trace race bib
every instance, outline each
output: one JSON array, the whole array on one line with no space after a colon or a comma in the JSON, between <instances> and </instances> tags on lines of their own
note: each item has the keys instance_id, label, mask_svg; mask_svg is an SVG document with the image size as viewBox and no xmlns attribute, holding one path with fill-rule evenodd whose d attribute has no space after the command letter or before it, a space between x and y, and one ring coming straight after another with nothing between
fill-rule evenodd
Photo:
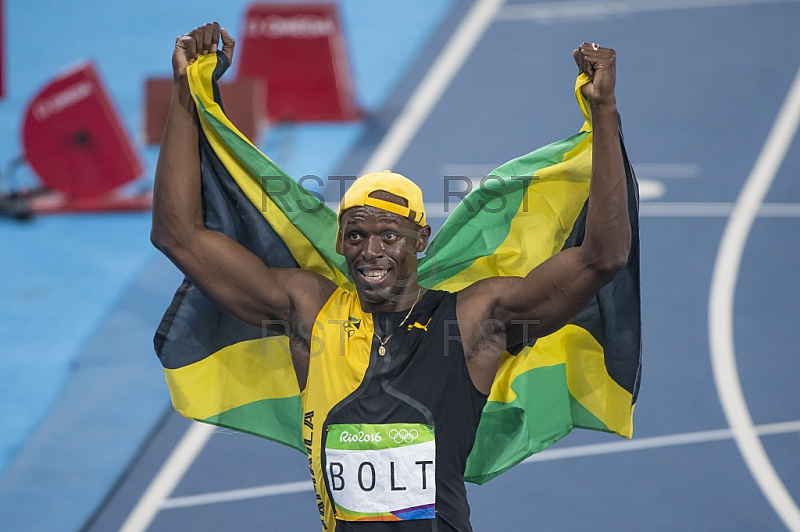
<instances>
[{"instance_id":1,"label":"race bib","mask_svg":"<svg viewBox=\"0 0 800 532\"><path fill-rule=\"evenodd\" d=\"M435 440L433 427L421 424L396 423L392 424L338 424L329 426L326 441L326 474L335 509L336 519L348 521L393 521L435 518Z\"/></svg>"}]
</instances>

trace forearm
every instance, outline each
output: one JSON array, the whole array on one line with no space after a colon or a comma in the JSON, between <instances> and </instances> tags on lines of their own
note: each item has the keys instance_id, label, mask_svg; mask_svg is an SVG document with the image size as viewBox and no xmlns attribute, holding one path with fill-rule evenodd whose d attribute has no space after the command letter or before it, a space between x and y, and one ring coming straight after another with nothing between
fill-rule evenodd
<instances>
[{"instance_id":1,"label":"forearm","mask_svg":"<svg viewBox=\"0 0 800 532\"><path fill-rule=\"evenodd\" d=\"M584 240L581 247L586 261L594 268L603 273L613 274L624 266L627 261L630 248L631 233L627 208L628 192L622 154L616 102L612 100L592 105L593 145L591 178Z\"/></svg>"},{"instance_id":2,"label":"forearm","mask_svg":"<svg viewBox=\"0 0 800 532\"><path fill-rule=\"evenodd\" d=\"M185 75L176 78L155 174L153 209L153 219L151 239L158 249L186 246L195 231L203 228L199 144L199 126L194 102L191 96Z\"/></svg>"}]
</instances>

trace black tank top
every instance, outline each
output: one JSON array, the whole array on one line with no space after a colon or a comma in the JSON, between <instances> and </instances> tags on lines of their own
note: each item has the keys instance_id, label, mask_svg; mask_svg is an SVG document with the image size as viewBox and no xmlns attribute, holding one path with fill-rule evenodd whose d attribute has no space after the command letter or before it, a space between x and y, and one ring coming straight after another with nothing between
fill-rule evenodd
<instances>
[{"instance_id":1,"label":"black tank top","mask_svg":"<svg viewBox=\"0 0 800 532\"><path fill-rule=\"evenodd\" d=\"M385 346L386 355L378 355L379 341L373 337L369 364L361 384L356 390L331 409L323 425L322 448L325 448L326 428L332 424L371 423L418 423L434 426L436 445L436 518L393 522L336 521L336 532L363 531L387 532L470 531L469 511L463 477L467 458L473 446L478 423L487 397L475 388L468 373L456 319L456 294L432 290L424 294L405 323L399 327L407 311L372 314L375 332L383 338L395 331ZM326 466L323 452L322 469ZM330 494L327 477L326 488Z\"/></svg>"}]
</instances>

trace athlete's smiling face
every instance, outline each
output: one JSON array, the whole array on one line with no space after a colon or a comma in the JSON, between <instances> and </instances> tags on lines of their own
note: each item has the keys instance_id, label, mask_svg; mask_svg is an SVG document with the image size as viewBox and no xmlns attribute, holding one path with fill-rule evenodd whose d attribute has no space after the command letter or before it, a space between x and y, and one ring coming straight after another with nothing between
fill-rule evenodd
<instances>
[{"instance_id":1,"label":"athlete's smiling face","mask_svg":"<svg viewBox=\"0 0 800 532\"><path fill-rule=\"evenodd\" d=\"M341 248L364 309L369 312L392 311L408 308L413 302L417 294L417 253L425 250L430 234L430 226L421 227L398 215L373 207L363 206L349 209L343 213L341 221ZM387 193L373 193L374 197L402 204L402 199Z\"/></svg>"}]
</instances>

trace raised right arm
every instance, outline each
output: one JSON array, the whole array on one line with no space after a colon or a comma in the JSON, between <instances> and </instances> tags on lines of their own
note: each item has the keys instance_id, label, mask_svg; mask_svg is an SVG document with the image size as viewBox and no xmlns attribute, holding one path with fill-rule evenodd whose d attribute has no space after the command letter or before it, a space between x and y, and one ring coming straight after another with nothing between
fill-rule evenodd
<instances>
[{"instance_id":1,"label":"raised right arm","mask_svg":"<svg viewBox=\"0 0 800 532\"><path fill-rule=\"evenodd\" d=\"M234 41L217 23L204 25L177 39L173 58L174 88L155 175L151 242L161 251L208 297L222 308L242 321L260 326L265 318L285 320L292 326L306 319L313 319L335 288L334 283L314 273L296 268L289 269L269 268L260 259L238 243L223 234L205 228L202 215L201 184L199 145L199 122L187 79L186 68L199 54L216 53L218 42L222 37L222 52L232 60Z\"/></svg>"}]
</instances>

